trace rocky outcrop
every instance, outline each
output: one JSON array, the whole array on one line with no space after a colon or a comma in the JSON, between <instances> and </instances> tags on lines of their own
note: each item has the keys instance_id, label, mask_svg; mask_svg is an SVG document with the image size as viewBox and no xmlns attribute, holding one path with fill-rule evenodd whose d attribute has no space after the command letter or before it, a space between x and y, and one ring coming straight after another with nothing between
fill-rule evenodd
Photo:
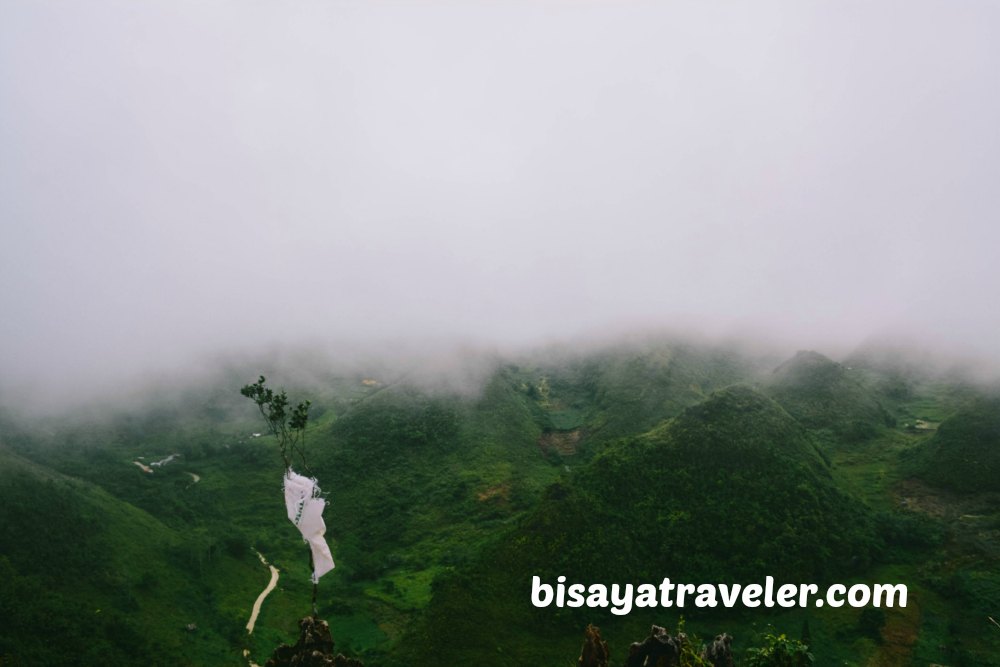
<instances>
[{"instance_id":1,"label":"rocky outcrop","mask_svg":"<svg viewBox=\"0 0 1000 667\"><path fill-rule=\"evenodd\" d=\"M625 667L672 667L679 664L680 655L682 646L687 640L686 636L682 633L672 637L663 627L652 625L650 635L642 642L635 642L630 645L628 657L625 663Z\"/></svg>"},{"instance_id":2,"label":"rocky outcrop","mask_svg":"<svg viewBox=\"0 0 1000 667\"><path fill-rule=\"evenodd\" d=\"M585 638L578 664L579 667L609 667L609 661L610 655L607 643L602 640L599 628L589 624L585 630Z\"/></svg>"},{"instance_id":3,"label":"rocky outcrop","mask_svg":"<svg viewBox=\"0 0 1000 667\"><path fill-rule=\"evenodd\" d=\"M299 622L300 630L299 640L294 646L282 645L275 650L272 656L266 663L265 667L363 667L363 662L338 654L334 655L334 643L327 622L310 616L304 618Z\"/></svg>"},{"instance_id":4,"label":"rocky outcrop","mask_svg":"<svg viewBox=\"0 0 1000 667\"><path fill-rule=\"evenodd\" d=\"M670 635L665 628L653 625L649 636L644 641L631 644L625 663L625 667L673 667L681 665L683 655L683 664L693 664L691 660L697 661L697 655L686 634L681 632L674 636ZM585 639L578 663L579 667L610 667L610 658L607 643L602 641L599 628L589 624L585 631ZM724 632L702 648L700 659L713 667L735 667L731 647L732 637Z\"/></svg>"},{"instance_id":5,"label":"rocky outcrop","mask_svg":"<svg viewBox=\"0 0 1000 667\"><path fill-rule=\"evenodd\" d=\"M731 646L732 638L727 632L716 636L712 642L706 645L702 653L702 659L705 660L714 667L734 667L734 663Z\"/></svg>"}]
</instances>

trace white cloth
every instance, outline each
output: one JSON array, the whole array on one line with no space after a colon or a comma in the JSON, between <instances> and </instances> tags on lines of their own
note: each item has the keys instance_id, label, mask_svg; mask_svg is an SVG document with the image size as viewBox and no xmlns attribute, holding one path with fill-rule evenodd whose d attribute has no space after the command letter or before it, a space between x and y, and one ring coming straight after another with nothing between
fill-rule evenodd
<instances>
[{"instance_id":1,"label":"white cloth","mask_svg":"<svg viewBox=\"0 0 1000 667\"><path fill-rule=\"evenodd\" d=\"M288 518L298 528L304 539L309 545L312 553L314 569L313 576L314 582L335 567L329 547L324 538L326 528L322 515L326 502L320 495L320 490L315 479L308 478L287 469L284 480L284 493Z\"/></svg>"}]
</instances>

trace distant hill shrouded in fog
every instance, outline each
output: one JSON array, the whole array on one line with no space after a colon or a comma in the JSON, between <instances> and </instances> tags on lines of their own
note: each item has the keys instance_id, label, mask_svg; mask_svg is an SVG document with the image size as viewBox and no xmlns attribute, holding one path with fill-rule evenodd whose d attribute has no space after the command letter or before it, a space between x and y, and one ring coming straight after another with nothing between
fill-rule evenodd
<instances>
[{"instance_id":1,"label":"distant hill shrouded in fog","mask_svg":"<svg viewBox=\"0 0 1000 667\"><path fill-rule=\"evenodd\" d=\"M853 443L872 437L882 428L893 425L894 420L881 403L874 388L869 386L857 375L852 375L846 367L815 351L800 351L793 357L776 368L766 383L769 393L791 414L805 426L829 431L838 442Z\"/></svg>"}]
</instances>

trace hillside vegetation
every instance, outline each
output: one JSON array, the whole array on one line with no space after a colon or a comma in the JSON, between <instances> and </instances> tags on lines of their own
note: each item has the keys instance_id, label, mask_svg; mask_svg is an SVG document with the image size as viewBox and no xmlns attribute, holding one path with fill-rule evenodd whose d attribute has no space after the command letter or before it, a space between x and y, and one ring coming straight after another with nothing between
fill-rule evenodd
<instances>
[{"instance_id":1,"label":"hillside vegetation","mask_svg":"<svg viewBox=\"0 0 1000 667\"><path fill-rule=\"evenodd\" d=\"M927 443L921 457L920 476L932 484L963 493L988 492L1000 493L1000 397L984 397L971 404L941 423L935 434Z\"/></svg>"},{"instance_id":2,"label":"hillside vegetation","mask_svg":"<svg viewBox=\"0 0 1000 667\"><path fill-rule=\"evenodd\" d=\"M0 618L0 655L16 656L23 664L54 665L106 664L111 665L196 663L205 660L233 662L242 644L237 615L227 604L238 581L256 579L257 572L241 544L230 544L214 535L178 533L141 509L114 497L92 484L67 477L0 447ZM198 626L197 633L185 630L191 622Z\"/></svg>"},{"instance_id":3,"label":"hillside vegetation","mask_svg":"<svg viewBox=\"0 0 1000 667\"><path fill-rule=\"evenodd\" d=\"M869 385L864 377L814 351L800 351L792 358L778 366L767 380L766 384L769 392L787 411L804 425L835 442L851 444L875 437L881 430L895 425L895 420L882 404L875 388Z\"/></svg>"},{"instance_id":4,"label":"hillside vegetation","mask_svg":"<svg viewBox=\"0 0 1000 667\"><path fill-rule=\"evenodd\" d=\"M904 610L682 610L690 631L705 638L723 630L736 637L736 656L782 633L807 640L819 664L998 664L1000 633L984 623L1000 606L1000 509L995 501L997 401L977 386L944 377L835 362L815 353L801 353L781 364L734 348L653 340L588 350L560 348L516 358L476 360L478 385L406 382L386 367L344 373L311 358L286 367L222 369L209 383L147 393L141 402L79 414L31 419L0 411L0 661L29 664L247 665L244 649L259 663L279 644L296 638L298 620L310 612L309 565L298 532L285 517L278 450L238 388L264 371L294 399L314 402L305 445L309 466L327 496L327 536L338 567L320 582L318 608L341 650L372 666L575 664L582 627L599 624L617 662L651 624L676 628L681 609L634 609L626 617L595 609L535 609L530 602L530 576L604 584L672 581L753 583L768 574L789 582L901 582L909 585L912 605ZM271 576L257 552L280 570L280 582L264 603L252 637L244 630L253 604Z\"/></svg>"},{"instance_id":5,"label":"hillside vegetation","mask_svg":"<svg viewBox=\"0 0 1000 667\"><path fill-rule=\"evenodd\" d=\"M719 391L655 430L619 441L570 478L549 488L540 504L466 572L442 583L434 598L419 637L425 651L441 656L448 664L477 664L499 651L517 665L539 656L554 663L569 647L546 639L566 633L588 615L601 615L600 625L616 623L607 611L524 610L532 574L552 582L560 575L570 575L575 583L658 583L666 576L682 582L741 582L762 580L768 574L779 573L789 581L821 581L866 568L877 545L872 523L864 507L838 491L807 432L773 401L745 386L737 386ZM478 627L493 627L488 645L462 641Z\"/></svg>"}]
</instances>

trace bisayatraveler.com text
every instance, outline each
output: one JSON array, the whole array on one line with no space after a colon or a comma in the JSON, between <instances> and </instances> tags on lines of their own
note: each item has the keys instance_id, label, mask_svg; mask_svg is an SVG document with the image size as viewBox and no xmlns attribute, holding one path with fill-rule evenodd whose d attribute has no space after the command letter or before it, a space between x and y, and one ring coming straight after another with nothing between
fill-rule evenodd
<instances>
[{"instance_id":1,"label":"bisayatraveler.com text","mask_svg":"<svg viewBox=\"0 0 1000 667\"><path fill-rule=\"evenodd\" d=\"M774 578L767 575L763 584L701 584L675 583L666 577L658 584L566 584L566 576L559 576L555 584L543 583L539 576L532 576L531 602L536 607L570 607L609 608L614 615L626 615L636 608L674 607L678 608L691 607L705 608L742 606L750 608L763 607L840 607L846 604L852 607L906 607L907 587L903 584L831 584L822 594L817 584L783 584L776 586Z\"/></svg>"}]
</instances>

